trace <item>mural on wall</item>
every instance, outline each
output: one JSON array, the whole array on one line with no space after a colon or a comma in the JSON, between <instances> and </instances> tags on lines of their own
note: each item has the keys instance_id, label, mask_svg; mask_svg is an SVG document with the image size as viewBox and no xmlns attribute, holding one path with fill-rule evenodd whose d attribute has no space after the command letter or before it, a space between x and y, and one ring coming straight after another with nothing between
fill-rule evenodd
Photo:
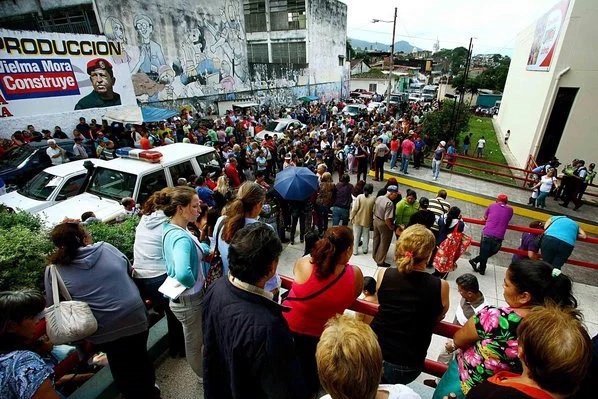
<instances>
[{"instance_id":1,"label":"mural on wall","mask_svg":"<svg viewBox=\"0 0 598 399\"><path fill-rule=\"evenodd\" d=\"M250 86L245 44L245 35L241 2L234 0L227 0L214 5L203 4L190 11L188 6L181 0L181 10L188 10L184 14L168 15L177 8L169 7L167 12L157 4L153 10L148 6L137 7L134 0L124 1L117 5L105 3L103 28L109 40L120 43L124 49L122 56L117 62L128 64L137 98L143 102L171 101L180 98L219 95L233 100L236 91L249 90ZM170 17L179 23L171 25L163 23ZM128 10L140 10L131 14Z\"/></svg>"}]
</instances>

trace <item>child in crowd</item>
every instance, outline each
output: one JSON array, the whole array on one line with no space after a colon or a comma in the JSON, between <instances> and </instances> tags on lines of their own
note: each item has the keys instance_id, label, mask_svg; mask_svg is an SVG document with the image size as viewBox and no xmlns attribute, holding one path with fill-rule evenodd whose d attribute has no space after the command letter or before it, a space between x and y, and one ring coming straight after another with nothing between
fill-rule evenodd
<instances>
[{"instance_id":1,"label":"child in crowd","mask_svg":"<svg viewBox=\"0 0 598 399\"><path fill-rule=\"evenodd\" d=\"M364 298L360 298L367 302L378 304L378 300L376 292L376 281L373 277L367 276L364 279L364 285L362 293ZM361 313L356 313L355 316L356 319L365 323L370 324L373 319L373 316L368 315Z\"/></svg>"}]
</instances>

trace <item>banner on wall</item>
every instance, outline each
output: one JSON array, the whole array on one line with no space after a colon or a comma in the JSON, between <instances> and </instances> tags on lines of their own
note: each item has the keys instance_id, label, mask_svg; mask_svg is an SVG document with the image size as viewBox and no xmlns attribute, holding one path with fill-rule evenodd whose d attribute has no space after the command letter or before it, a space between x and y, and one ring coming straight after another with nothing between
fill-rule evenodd
<instances>
[{"instance_id":1,"label":"banner on wall","mask_svg":"<svg viewBox=\"0 0 598 399\"><path fill-rule=\"evenodd\" d=\"M124 50L121 44L108 41L104 36L22 31L13 31L0 29L0 117L24 117L36 115L60 113L91 108L104 108L125 105L137 105L127 63L115 63L113 58L121 56Z\"/></svg>"},{"instance_id":2,"label":"banner on wall","mask_svg":"<svg viewBox=\"0 0 598 399\"><path fill-rule=\"evenodd\" d=\"M564 24L569 5L569 0L562 0L556 4L545 14L537 21L534 37L528 58L526 69L530 71L549 71L561 29Z\"/></svg>"}]
</instances>

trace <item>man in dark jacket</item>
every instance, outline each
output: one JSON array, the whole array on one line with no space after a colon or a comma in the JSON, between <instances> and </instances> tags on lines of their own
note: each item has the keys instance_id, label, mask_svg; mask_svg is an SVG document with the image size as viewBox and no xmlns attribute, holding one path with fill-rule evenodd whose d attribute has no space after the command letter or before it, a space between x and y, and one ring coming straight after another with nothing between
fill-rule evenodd
<instances>
[{"instance_id":1,"label":"man in dark jacket","mask_svg":"<svg viewBox=\"0 0 598 399\"><path fill-rule=\"evenodd\" d=\"M243 228L236 233L229 247L229 265L230 275L220 278L207 293L203 302L204 364L204 394L206 399L239 398L293 398L302 399L307 397L305 392L290 330L282 315L283 307L272 300L272 294L264 290L264 285L275 273L282 247L278 237L272 228L262 223L254 223Z\"/></svg>"}]
</instances>

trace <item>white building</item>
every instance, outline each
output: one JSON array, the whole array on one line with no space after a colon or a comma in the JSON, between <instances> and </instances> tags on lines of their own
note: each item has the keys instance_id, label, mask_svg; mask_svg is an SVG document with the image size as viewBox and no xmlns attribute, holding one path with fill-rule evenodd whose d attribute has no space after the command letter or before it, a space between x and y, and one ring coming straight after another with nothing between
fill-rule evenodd
<instances>
[{"instance_id":1,"label":"white building","mask_svg":"<svg viewBox=\"0 0 598 399\"><path fill-rule=\"evenodd\" d=\"M542 163L554 155L562 161L569 161L574 158L584 159L587 163L598 160L598 142L596 135L598 128L598 112L596 112L598 96L598 53L595 48L595 41L598 36L598 2L594 0L561 0L535 24L519 34L514 52L496 125L501 136L510 129L509 147L520 166L524 166L530 154Z\"/></svg>"}]
</instances>

